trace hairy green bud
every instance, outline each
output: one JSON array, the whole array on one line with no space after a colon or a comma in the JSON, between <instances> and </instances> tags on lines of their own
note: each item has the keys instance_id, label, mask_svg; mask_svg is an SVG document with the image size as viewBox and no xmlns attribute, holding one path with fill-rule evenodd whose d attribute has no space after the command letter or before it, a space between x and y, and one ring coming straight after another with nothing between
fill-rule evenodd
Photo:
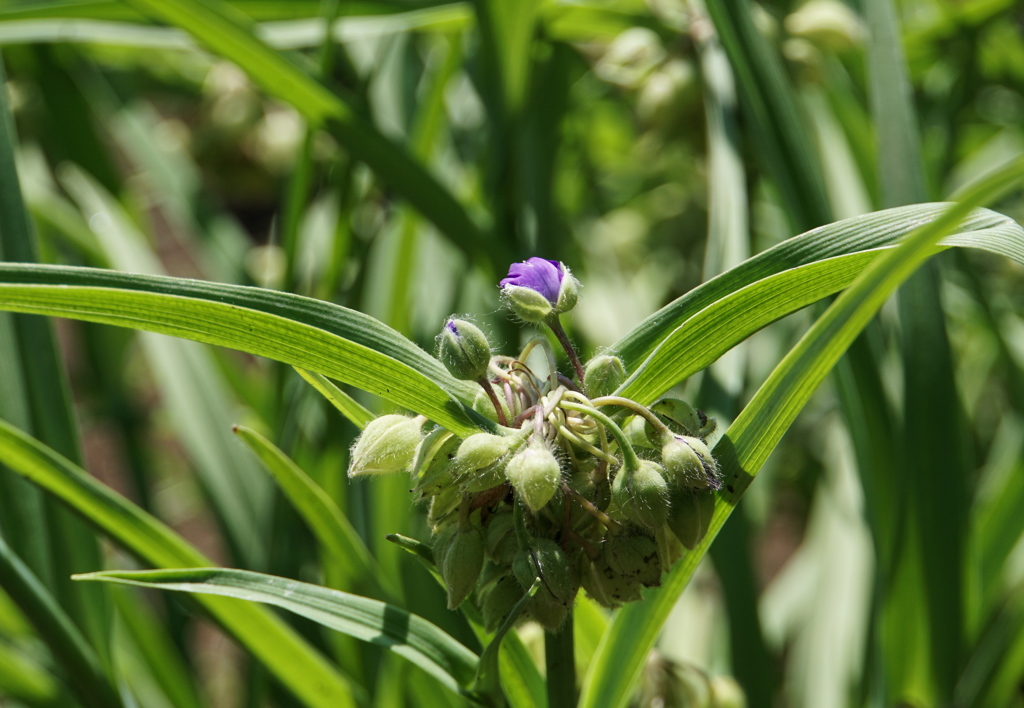
<instances>
[{"instance_id":1,"label":"hairy green bud","mask_svg":"<svg viewBox=\"0 0 1024 708\"><path fill-rule=\"evenodd\" d=\"M622 360L616 356L606 355L601 355L590 360L585 367L585 388L589 397L594 398L610 395L616 391L626 378L626 372Z\"/></svg>"},{"instance_id":2,"label":"hairy green bud","mask_svg":"<svg viewBox=\"0 0 1024 708\"><path fill-rule=\"evenodd\" d=\"M561 469L558 461L542 438L534 436L526 447L513 456L505 469L505 475L515 490L518 497L533 511L538 511L545 506L555 494L558 489L561 478Z\"/></svg>"},{"instance_id":3,"label":"hairy green bud","mask_svg":"<svg viewBox=\"0 0 1024 708\"><path fill-rule=\"evenodd\" d=\"M379 416L369 423L356 440L351 450L348 476L353 477L370 474L386 474L404 471L411 467L422 436L421 429L426 419L419 417L411 417L395 414Z\"/></svg>"},{"instance_id":4,"label":"hairy green bud","mask_svg":"<svg viewBox=\"0 0 1024 708\"><path fill-rule=\"evenodd\" d=\"M542 581L537 593L529 602L527 609L531 616L548 630L556 631L564 621L576 592L576 582L568 557L558 544L548 539L532 539L530 547L519 551L512 563L513 573L522 588L529 588L538 576Z\"/></svg>"},{"instance_id":5,"label":"hairy green bud","mask_svg":"<svg viewBox=\"0 0 1024 708\"><path fill-rule=\"evenodd\" d=\"M668 435L662 449L662 461L668 477L673 483L695 489L705 489L715 486L717 479L715 475L715 462L706 444L697 438L686 436Z\"/></svg>"},{"instance_id":6,"label":"hairy green bud","mask_svg":"<svg viewBox=\"0 0 1024 708\"><path fill-rule=\"evenodd\" d=\"M463 483L463 487L467 492L487 490L503 481L502 470L509 455L523 443L523 435L511 435L507 436L484 433L477 433L464 439L456 452L453 462L458 476Z\"/></svg>"},{"instance_id":7,"label":"hairy green bud","mask_svg":"<svg viewBox=\"0 0 1024 708\"><path fill-rule=\"evenodd\" d=\"M514 532L513 514L509 510L491 515L488 519L484 531L485 546L488 557L498 565L510 565L517 551L517 545Z\"/></svg>"},{"instance_id":8,"label":"hairy green bud","mask_svg":"<svg viewBox=\"0 0 1024 708\"><path fill-rule=\"evenodd\" d=\"M685 547L692 550L705 536L709 527L715 504L714 495L708 492L697 491L678 486L672 488L670 499L670 511L667 523L670 529Z\"/></svg>"},{"instance_id":9,"label":"hairy green bud","mask_svg":"<svg viewBox=\"0 0 1024 708\"><path fill-rule=\"evenodd\" d=\"M481 611L485 627L489 631L495 631L515 605L524 596L524 590L516 579L510 575L506 575L495 582L487 593L483 600Z\"/></svg>"},{"instance_id":10,"label":"hairy green bud","mask_svg":"<svg viewBox=\"0 0 1024 708\"><path fill-rule=\"evenodd\" d=\"M714 418L709 418L700 410L695 408L687 402L680 399L670 398L663 398L652 406L651 410L665 420L670 429L687 436L705 439L714 432L717 427L717 423ZM657 439L649 428L648 434L651 435L652 440Z\"/></svg>"},{"instance_id":11,"label":"hairy green bud","mask_svg":"<svg viewBox=\"0 0 1024 708\"><path fill-rule=\"evenodd\" d=\"M444 555L440 570L448 591L448 609L456 609L475 588L483 566L484 556L484 544L482 535L479 529L471 526L460 526L452 538Z\"/></svg>"},{"instance_id":12,"label":"hairy green bud","mask_svg":"<svg viewBox=\"0 0 1024 708\"><path fill-rule=\"evenodd\" d=\"M454 377L461 380L479 380L485 377L491 357L490 347L487 338L479 328L467 321L453 318L446 323L438 339L438 357Z\"/></svg>"},{"instance_id":13,"label":"hairy green bud","mask_svg":"<svg viewBox=\"0 0 1024 708\"><path fill-rule=\"evenodd\" d=\"M646 587L654 587L660 585L662 568L656 540L645 533L628 531L620 534L611 534L606 538L603 551L604 558L610 568L621 576L634 578Z\"/></svg>"},{"instance_id":14,"label":"hairy green bud","mask_svg":"<svg viewBox=\"0 0 1024 708\"><path fill-rule=\"evenodd\" d=\"M529 588L533 583L535 578L540 577L542 581L542 590L546 590L558 601L567 604L574 598L573 583L568 560L564 552L558 544L548 539L532 539L530 547L520 550L513 561L512 570L522 587Z\"/></svg>"},{"instance_id":15,"label":"hairy green bud","mask_svg":"<svg viewBox=\"0 0 1024 708\"><path fill-rule=\"evenodd\" d=\"M611 492L612 500L628 520L656 530L667 522L669 507L668 497L669 489L660 465L648 460L641 460L640 465L635 471L621 469L612 484Z\"/></svg>"}]
</instances>

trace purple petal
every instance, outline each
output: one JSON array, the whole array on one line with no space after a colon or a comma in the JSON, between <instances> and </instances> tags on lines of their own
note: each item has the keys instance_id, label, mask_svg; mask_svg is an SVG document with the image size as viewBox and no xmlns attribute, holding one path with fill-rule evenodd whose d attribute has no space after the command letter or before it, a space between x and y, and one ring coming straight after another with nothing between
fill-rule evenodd
<instances>
[{"instance_id":1,"label":"purple petal","mask_svg":"<svg viewBox=\"0 0 1024 708\"><path fill-rule=\"evenodd\" d=\"M553 305L557 302L559 292L564 271L561 263L536 257L532 257L526 261L512 264L509 269L508 276L500 281L500 287L504 287L510 285L529 288L541 294Z\"/></svg>"}]
</instances>

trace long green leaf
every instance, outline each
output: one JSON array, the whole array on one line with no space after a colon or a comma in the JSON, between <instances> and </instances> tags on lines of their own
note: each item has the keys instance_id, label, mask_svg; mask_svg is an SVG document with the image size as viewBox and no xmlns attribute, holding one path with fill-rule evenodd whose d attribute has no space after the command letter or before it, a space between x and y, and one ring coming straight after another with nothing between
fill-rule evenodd
<instances>
[{"instance_id":1,"label":"long green leaf","mask_svg":"<svg viewBox=\"0 0 1024 708\"><path fill-rule=\"evenodd\" d=\"M495 250L502 252L507 249L492 239L488 239L453 196L418 162L386 138L341 98L256 38L242 13L218 0L123 0L126 4L187 31L211 51L234 62L270 95L291 104L314 126L324 126L355 157L364 162L385 182L394 188L466 253L490 258Z\"/></svg>"},{"instance_id":2,"label":"long green leaf","mask_svg":"<svg viewBox=\"0 0 1024 708\"><path fill-rule=\"evenodd\" d=\"M956 228L974 207L989 199L1024 176L1024 160L1018 160L973 189L970 194L939 217L919 227L902 245L879 258L837 299L778 366L714 448L724 473L725 486L718 498L709 531L701 543L670 572L659 589L648 594L645 601L626 606L616 616L597 653L585 680L580 705L589 708L625 705L642 670L644 658L653 645L665 619L717 533L735 507L739 499L803 406L852 342L893 291L926 259L942 236Z\"/></svg>"},{"instance_id":3,"label":"long green leaf","mask_svg":"<svg viewBox=\"0 0 1024 708\"><path fill-rule=\"evenodd\" d=\"M217 568L188 568L156 571L108 571L75 576L79 580L99 580L176 591L229 597L277 606L364 641L382 646L410 660L454 691L462 691L470 686L475 676L478 656L431 623L398 607L367 598L288 579L241 570Z\"/></svg>"},{"instance_id":4,"label":"long green leaf","mask_svg":"<svg viewBox=\"0 0 1024 708\"><path fill-rule=\"evenodd\" d=\"M624 361L629 370L634 369L676 328L697 312L727 295L756 281L792 268L828 258L893 244L923 223L937 218L947 206L942 204L922 204L875 212L825 225L789 239L749 259L740 265L692 290L648 317L612 347ZM961 224L961 233L1003 226L1014 223L1006 217L987 210L978 210Z\"/></svg>"},{"instance_id":5,"label":"long green leaf","mask_svg":"<svg viewBox=\"0 0 1024 708\"><path fill-rule=\"evenodd\" d=\"M0 456L10 468L62 500L122 545L151 564L162 567L201 566L212 565L211 561L166 526L96 480L75 465L7 423L0 421ZM217 598L203 598L201 602L211 614L269 669L275 676L308 706L319 708L335 708L354 705L349 686L325 660L284 623L263 608L235 603Z\"/></svg>"},{"instance_id":6,"label":"long green leaf","mask_svg":"<svg viewBox=\"0 0 1024 708\"><path fill-rule=\"evenodd\" d=\"M320 393L340 412L357 427L361 430L375 417L372 413L322 375L300 368L295 368L300 376L304 379Z\"/></svg>"},{"instance_id":7,"label":"long green leaf","mask_svg":"<svg viewBox=\"0 0 1024 708\"><path fill-rule=\"evenodd\" d=\"M7 645L0 644L0 694L13 700L22 702L30 706L53 705L57 696L58 684L52 675L22 653Z\"/></svg>"},{"instance_id":8,"label":"long green leaf","mask_svg":"<svg viewBox=\"0 0 1024 708\"><path fill-rule=\"evenodd\" d=\"M471 386L453 379L440 363L406 339L367 315L322 301L264 289L72 267L1 264L0 273L0 309L67 317L157 332L234 348L311 370L354 385L428 417L462 436L492 424L462 403L476 395Z\"/></svg>"},{"instance_id":9,"label":"long green leaf","mask_svg":"<svg viewBox=\"0 0 1024 708\"><path fill-rule=\"evenodd\" d=\"M881 248L832 258L791 269L755 282L715 302L694 315L673 331L623 385L618 394L648 403L680 381L713 363L723 354L761 328L783 316L840 291L847 286L877 257L889 248ZM959 234L943 239L944 246L962 245L1002 254L1024 265L1024 229L1007 219L1003 226Z\"/></svg>"},{"instance_id":10,"label":"long green leaf","mask_svg":"<svg viewBox=\"0 0 1024 708\"><path fill-rule=\"evenodd\" d=\"M905 506L888 512L909 518L910 534L901 548L896 578L886 578L887 569L881 570L883 582L898 584L884 601L880 635L883 642L885 701L889 703L903 702L927 690L926 701L941 705L950 702L962 661L964 632L964 561L968 503L968 479L974 469L969 457L965 420L954 375L951 347L947 333L937 264L927 264L899 290L899 307L904 378L903 417L899 463L902 474L887 485L904 487ZM927 196L919 133L912 100L913 93L900 36L900 23L892 0L865 0L864 10L869 32L867 50L872 117L876 126L880 200L881 206L897 206L924 200ZM907 623L920 613L928 629L923 633ZM920 563L921 572L913 576L900 571ZM918 670L918 662L907 659L910 653L926 658Z\"/></svg>"}]
</instances>

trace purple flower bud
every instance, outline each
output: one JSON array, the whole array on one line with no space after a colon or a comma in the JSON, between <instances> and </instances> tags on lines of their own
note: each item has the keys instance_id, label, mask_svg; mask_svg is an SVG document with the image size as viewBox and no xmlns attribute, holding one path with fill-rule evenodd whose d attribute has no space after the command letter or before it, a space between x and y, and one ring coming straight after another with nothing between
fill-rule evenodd
<instances>
[{"instance_id":1,"label":"purple flower bud","mask_svg":"<svg viewBox=\"0 0 1024 708\"><path fill-rule=\"evenodd\" d=\"M578 282L561 262L532 257L526 261L512 264L507 277L500 281L502 292L512 310L522 319L527 322L537 323L571 310L576 305Z\"/></svg>"},{"instance_id":2,"label":"purple flower bud","mask_svg":"<svg viewBox=\"0 0 1024 708\"><path fill-rule=\"evenodd\" d=\"M512 264L509 269L508 276L499 282L503 290L507 286L513 286L529 288L543 295L553 307L556 304L563 276L565 271L561 263L536 257L532 257L526 261Z\"/></svg>"}]
</instances>

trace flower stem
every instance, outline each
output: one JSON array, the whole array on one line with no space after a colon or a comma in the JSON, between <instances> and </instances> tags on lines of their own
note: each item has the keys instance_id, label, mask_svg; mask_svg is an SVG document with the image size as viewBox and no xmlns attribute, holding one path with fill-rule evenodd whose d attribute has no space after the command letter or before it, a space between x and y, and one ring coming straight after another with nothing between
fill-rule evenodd
<instances>
[{"instance_id":1,"label":"flower stem","mask_svg":"<svg viewBox=\"0 0 1024 708\"><path fill-rule=\"evenodd\" d=\"M499 423L503 426L507 426L507 420L503 409L493 389L493 387L485 377L481 377L477 382L485 391L492 403L496 411Z\"/></svg>"},{"instance_id":2,"label":"flower stem","mask_svg":"<svg viewBox=\"0 0 1024 708\"><path fill-rule=\"evenodd\" d=\"M568 338L557 316L546 321L548 325L563 348L566 352L575 371L578 379L581 391L585 393L584 372L582 365L574 348Z\"/></svg>"},{"instance_id":3,"label":"flower stem","mask_svg":"<svg viewBox=\"0 0 1024 708\"><path fill-rule=\"evenodd\" d=\"M573 613L571 608L563 625L555 632L545 632L545 657L548 706L552 708L559 706L575 706L577 702L576 675L575 666L573 624Z\"/></svg>"},{"instance_id":4,"label":"flower stem","mask_svg":"<svg viewBox=\"0 0 1024 708\"><path fill-rule=\"evenodd\" d=\"M562 401L561 408L579 411L599 421L618 443L623 456L624 467L628 473L636 472L640 465L640 461L627 437L618 425L613 422L608 416L591 406Z\"/></svg>"}]
</instances>

